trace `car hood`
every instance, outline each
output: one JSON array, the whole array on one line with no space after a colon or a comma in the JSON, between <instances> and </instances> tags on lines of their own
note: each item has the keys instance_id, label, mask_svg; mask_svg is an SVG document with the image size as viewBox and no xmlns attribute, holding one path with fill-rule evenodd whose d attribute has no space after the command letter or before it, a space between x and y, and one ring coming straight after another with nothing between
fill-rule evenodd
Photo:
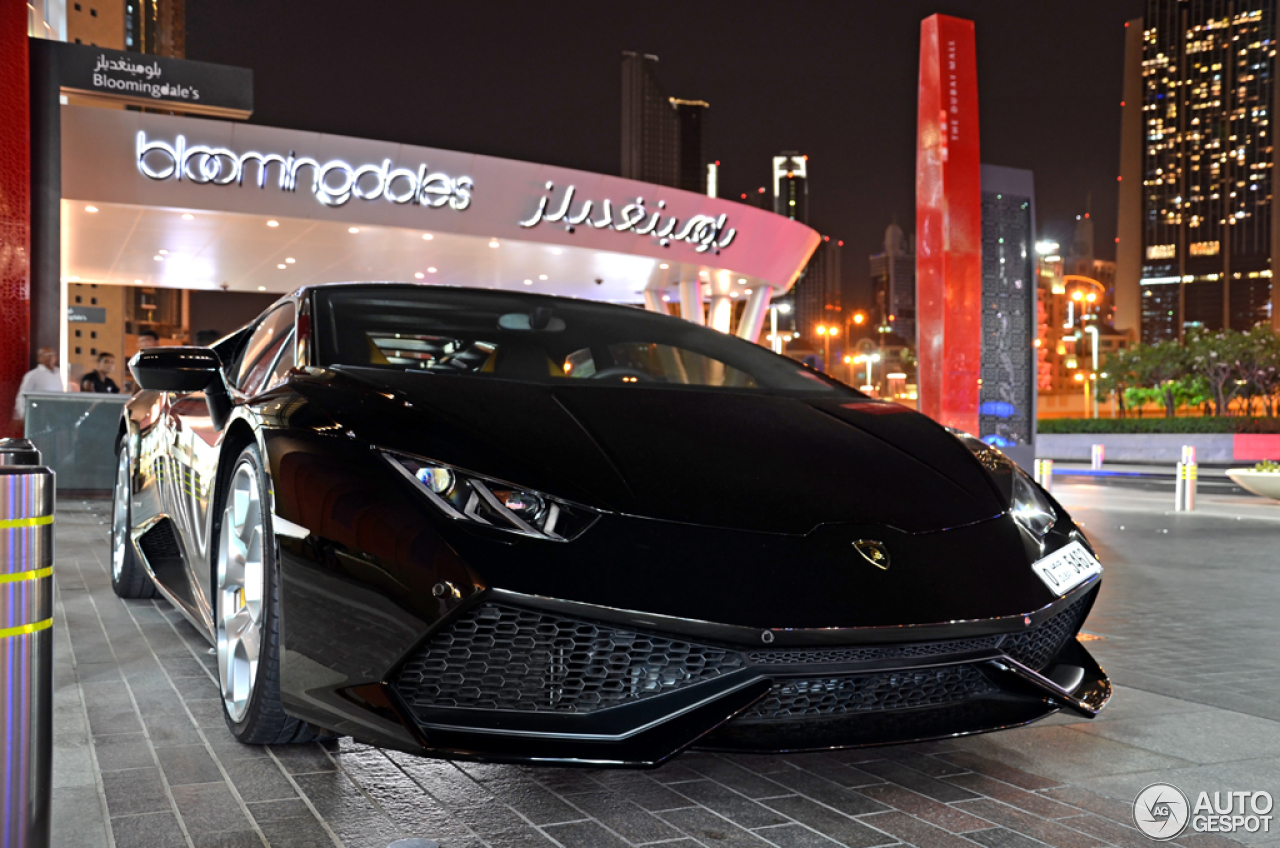
<instances>
[{"instance_id":1,"label":"car hood","mask_svg":"<svg viewBox=\"0 0 1280 848\"><path fill-rule=\"evenodd\" d=\"M325 376L296 380L294 388L350 433L382 448L410 453L611 512L699 525L801 535L824 523L883 525L908 533L929 532L978 522L1006 510L992 479L957 439L927 418L898 405L848 398L814 400L743 391L660 389L605 385L543 385L502 380L342 367Z\"/></svg>"}]
</instances>

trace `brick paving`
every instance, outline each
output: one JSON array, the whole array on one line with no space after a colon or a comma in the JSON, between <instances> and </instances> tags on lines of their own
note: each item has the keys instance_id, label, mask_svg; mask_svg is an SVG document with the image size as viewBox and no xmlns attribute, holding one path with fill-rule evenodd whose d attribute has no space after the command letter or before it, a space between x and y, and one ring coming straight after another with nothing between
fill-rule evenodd
<instances>
[{"instance_id":1,"label":"brick paving","mask_svg":"<svg viewBox=\"0 0 1280 848\"><path fill-rule=\"evenodd\" d=\"M1085 848L1150 844L1132 825L1132 794L1123 781L1149 772L1204 767L1204 758L1176 756L1177 728L1148 745L1125 737L1126 718L1204 716L1211 707L1121 687L1116 703L1115 739L1073 719L1058 718L1016 731L942 742L793 756L687 754L652 772L535 768L442 762L341 741L328 745L249 747L233 741L222 720L210 646L164 601L119 601L110 590L107 566L107 504L73 501L60 506L57 525L55 847L236 848L240 846L382 848L401 837L428 837L448 848L512 848L516 846L714 848L916 845L925 848ZM1140 639L1145 623L1126 620L1120 597L1098 620L1109 633L1105 651L1121 656L1125 638ZM1237 845L1218 836L1186 835L1177 844L1192 848ZM1111 794L1093 786L1119 780ZM1215 645L1204 651L1228 666Z\"/></svg>"}]
</instances>

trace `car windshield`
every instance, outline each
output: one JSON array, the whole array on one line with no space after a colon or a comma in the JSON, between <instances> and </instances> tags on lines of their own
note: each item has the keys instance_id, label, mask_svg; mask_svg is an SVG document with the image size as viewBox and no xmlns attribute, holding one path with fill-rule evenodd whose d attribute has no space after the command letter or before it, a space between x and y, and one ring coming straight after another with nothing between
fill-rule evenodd
<instances>
[{"instance_id":1,"label":"car windshield","mask_svg":"<svg viewBox=\"0 0 1280 848\"><path fill-rule=\"evenodd\" d=\"M359 366L551 384L627 384L645 388L704 387L791 393L860 395L851 389L757 345L679 319L629 307L521 293L406 285L325 286L314 290L316 364Z\"/></svg>"}]
</instances>

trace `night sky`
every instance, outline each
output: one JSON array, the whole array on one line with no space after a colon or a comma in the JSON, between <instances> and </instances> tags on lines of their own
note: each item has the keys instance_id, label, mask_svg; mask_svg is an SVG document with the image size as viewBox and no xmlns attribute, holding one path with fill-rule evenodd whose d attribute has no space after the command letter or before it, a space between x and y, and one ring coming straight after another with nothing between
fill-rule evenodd
<instances>
[{"instance_id":1,"label":"night sky","mask_svg":"<svg viewBox=\"0 0 1280 848\"><path fill-rule=\"evenodd\" d=\"M914 143L920 19L938 12L976 20L982 161L1035 171L1039 236L1065 240L1090 195L1099 257L1114 257L1124 21L1141 16L1143 0L1060 0L752 2L407 2L187 0L188 58L249 67L255 71L255 123L461 150L616 174L620 166L620 52L634 50L660 56L659 75L669 96L709 101L706 154L721 161L721 196L735 197L769 183L770 157L785 149L810 155L810 224L846 244L842 261L846 280L867 279L867 255L880 250L884 229L894 217L908 232L914 229Z\"/></svg>"}]
</instances>

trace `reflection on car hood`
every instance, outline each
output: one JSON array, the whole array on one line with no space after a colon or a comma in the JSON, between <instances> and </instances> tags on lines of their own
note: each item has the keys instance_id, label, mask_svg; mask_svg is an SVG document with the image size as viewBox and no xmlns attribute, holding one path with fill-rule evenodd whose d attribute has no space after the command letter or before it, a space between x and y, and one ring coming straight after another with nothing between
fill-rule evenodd
<instances>
[{"instance_id":1,"label":"reflection on car hood","mask_svg":"<svg viewBox=\"0 0 1280 848\"><path fill-rule=\"evenodd\" d=\"M296 380L295 387L347 429L378 446L412 453L606 510L679 522L780 533L807 533L821 523L885 524L912 533L944 529L987 519L1005 509L988 475L956 439L925 417L896 405L845 398L801 399L734 391L662 390L610 385L542 385L501 380L343 367L333 377Z\"/></svg>"}]
</instances>

